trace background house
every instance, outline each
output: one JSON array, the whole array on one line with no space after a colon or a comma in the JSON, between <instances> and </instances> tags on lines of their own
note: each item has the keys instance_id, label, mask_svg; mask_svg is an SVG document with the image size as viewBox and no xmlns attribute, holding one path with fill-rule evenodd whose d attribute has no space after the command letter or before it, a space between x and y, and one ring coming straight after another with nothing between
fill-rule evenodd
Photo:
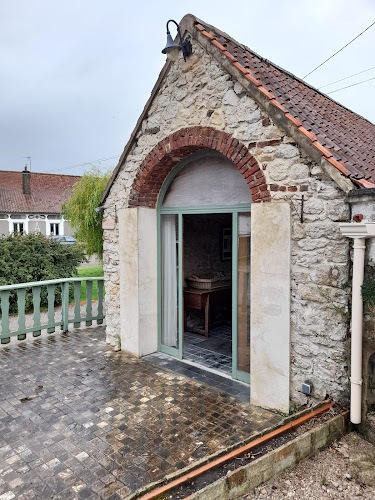
<instances>
[{"instance_id":1,"label":"background house","mask_svg":"<svg viewBox=\"0 0 375 500\"><path fill-rule=\"evenodd\" d=\"M349 401L350 327L347 314L350 291L343 286L351 278L350 241L340 233L340 223L352 220L348 193L375 188L374 125L231 38L227 34L187 14L180 25L185 40L190 39L194 52L184 61L181 55L174 61L167 61L102 197L107 313L107 341L113 343L115 334L121 334L122 348L140 357L158 350L179 358L186 358L187 329L183 316L187 304L185 267L191 274L206 267L225 272L229 263L218 261L224 238L222 229L230 229L232 238L231 271L231 321L232 377L251 382L251 403L288 412L291 402L308 403L328 397L344 402Z\"/></svg>"},{"instance_id":2,"label":"background house","mask_svg":"<svg viewBox=\"0 0 375 500\"><path fill-rule=\"evenodd\" d=\"M73 236L73 232L69 224L60 213L63 202L67 201L71 195L74 184L80 180L80 176L60 175L29 172L26 166L24 172L6 171L0 171L0 235L8 235L15 231L22 233L39 232L47 236L54 235L64 235Z\"/></svg>"}]
</instances>

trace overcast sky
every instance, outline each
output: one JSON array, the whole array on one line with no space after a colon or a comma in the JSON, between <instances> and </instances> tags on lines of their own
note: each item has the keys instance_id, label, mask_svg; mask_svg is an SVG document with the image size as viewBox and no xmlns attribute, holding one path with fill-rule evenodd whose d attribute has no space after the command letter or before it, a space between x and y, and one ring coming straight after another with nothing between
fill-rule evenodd
<instances>
[{"instance_id":1,"label":"overcast sky","mask_svg":"<svg viewBox=\"0 0 375 500\"><path fill-rule=\"evenodd\" d=\"M298 76L303 77L375 21L375 2L371 0L229 0L192 0L188 2L116 0L0 0L0 170L22 170L26 160L22 157L32 156L32 171L81 175L93 163L103 169L115 166L166 59L161 53L166 41L165 24L170 17L178 21L189 12L224 31L259 54ZM309 84L319 87L375 66L375 25L347 48L306 79ZM331 97L375 123L375 79L366 83L333 93ZM375 77L375 68L321 90L327 92Z\"/></svg>"}]
</instances>

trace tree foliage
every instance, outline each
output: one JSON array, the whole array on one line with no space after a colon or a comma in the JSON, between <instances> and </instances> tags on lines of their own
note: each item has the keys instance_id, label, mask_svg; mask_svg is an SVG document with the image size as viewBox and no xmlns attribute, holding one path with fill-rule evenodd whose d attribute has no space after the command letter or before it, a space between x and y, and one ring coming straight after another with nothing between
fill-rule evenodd
<instances>
[{"instance_id":1,"label":"tree foliage","mask_svg":"<svg viewBox=\"0 0 375 500\"><path fill-rule=\"evenodd\" d=\"M103 174L97 167L93 167L91 170L83 175L80 181L75 184L70 199L63 205L62 210L65 218L70 221L71 225L75 231L77 240L85 244L86 251L89 256L95 253L101 260L103 255L103 237L102 222L103 214L95 212L95 208L99 206L100 200L104 189L110 176L109 172Z\"/></svg>"},{"instance_id":2,"label":"tree foliage","mask_svg":"<svg viewBox=\"0 0 375 500\"><path fill-rule=\"evenodd\" d=\"M40 234L31 233L26 235L16 233L0 240L0 285L7 285L72 277L77 275L77 266L85 260L84 249L79 245L65 245L57 242ZM16 293L12 291L10 299L10 312L16 311ZM43 286L41 296L41 306L47 306L47 291ZM55 305L61 304L61 288L56 287ZM26 295L26 309L30 308L32 301L32 293Z\"/></svg>"}]
</instances>

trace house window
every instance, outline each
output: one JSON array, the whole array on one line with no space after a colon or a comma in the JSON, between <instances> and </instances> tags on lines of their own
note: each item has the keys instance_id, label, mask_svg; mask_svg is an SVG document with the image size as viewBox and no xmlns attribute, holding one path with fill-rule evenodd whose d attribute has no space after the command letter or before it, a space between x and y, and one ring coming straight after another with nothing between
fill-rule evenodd
<instances>
[{"instance_id":1,"label":"house window","mask_svg":"<svg viewBox=\"0 0 375 500\"><path fill-rule=\"evenodd\" d=\"M58 236L59 234L59 223L50 223L50 235L53 236Z\"/></svg>"},{"instance_id":2,"label":"house window","mask_svg":"<svg viewBox=\"0 0 375 500\"><path fill-rule=\"evenodd\" d=\"M24 224L19 222L17 223L13 223L13 231L16 232L21 233L19 234L24 234Z\"/></svg>"}]
</instances>

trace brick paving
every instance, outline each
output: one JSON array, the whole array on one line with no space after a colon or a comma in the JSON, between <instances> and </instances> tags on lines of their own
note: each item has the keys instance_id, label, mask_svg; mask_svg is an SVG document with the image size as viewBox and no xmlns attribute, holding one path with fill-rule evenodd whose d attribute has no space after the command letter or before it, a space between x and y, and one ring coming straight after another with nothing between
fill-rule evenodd
<instances>
[{"instance_id":1,"label":"brick paving","mask_svg":"<svg viewBox=\"0 0 375 500\"><path fill-rule=\"evenodd\" d=\"M225 392L159 366L149 361L132 357L124 353L115 353L105 342L104 327L94 327L64 334L60 333L26 342L13 343L0 347L1 386L0 393L0 500L22 499L125 498L137 489L201 458L280 421L280 416L244 403Z\"/></svg>"}]
</instances>

